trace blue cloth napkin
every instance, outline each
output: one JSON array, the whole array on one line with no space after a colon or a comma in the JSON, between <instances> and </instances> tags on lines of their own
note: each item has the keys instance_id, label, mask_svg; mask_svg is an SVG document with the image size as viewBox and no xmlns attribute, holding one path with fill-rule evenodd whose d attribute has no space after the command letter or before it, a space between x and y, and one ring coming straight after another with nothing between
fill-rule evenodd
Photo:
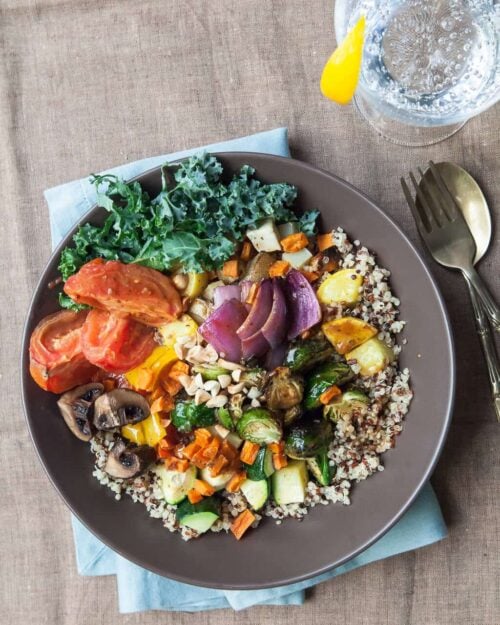
<instances>
[{"instance_id":1,"label":"blue cloth napkin","mask_svg":"<svg viewBox=\"0 0 500 625\"><path fill-rule=\"evenodd\" d=\"M190 612L229 607L239 610L258 604L281 605L301 605L304 601L305 589L363 565L436 542L445 537L447 533L436 496L428 483L411 507L394 527L377 542L351 561L329 572L308 580L287 586L253 591L229 591L201 588L177 582L154 574L130 562L109 549L73 516L73 526L78 572L85 576L116 575L118 589L120 613L128 613L153 610L186 611ZM209 151L251 151L290 156L286 127L186 151L149 158L117 167L107 171L129 179L168 160L173 160L190 155L202 149ZM48 190L44 194L49 207L52 242L54 248L67 232L96 201L94 189L86 177Z\"/></svg>"}]
</instances>

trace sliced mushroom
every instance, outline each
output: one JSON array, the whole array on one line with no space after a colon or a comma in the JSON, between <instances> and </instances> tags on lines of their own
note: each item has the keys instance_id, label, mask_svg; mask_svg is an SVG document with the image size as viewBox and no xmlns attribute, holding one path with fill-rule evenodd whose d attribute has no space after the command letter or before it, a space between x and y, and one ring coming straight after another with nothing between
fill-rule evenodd
<instances>
[{"instance_id":1,"label":"sliced mushroom","mask_svg":"<svg viewBox=\"0 0 500 625\"><path fill-rule=\"evenodd\" d=\"M151 463L155 461L156 457L155 450L147 445L137 446L127 446L123 439L118 439L109 453L104 470L109 475L114 478L129 479L135 477L145 471Z\"/></svg>"},{"instance_id":2,"label":"sliced mushroom","mask_svg":"<svg viewBox=\"0 0 500 625\"><path fill-rule=\"evenodd\" d=\"M248 280L254 282L259 282L264 279L269 277L269 268L276 261L276 256L273 254L265 252L260 252L248 263L245 275L244 274L243 280Z\"/></svg>"},{"instance_id":3,"label":"sliced mushroom","mask_svg":"<svg viewBox=\"0 0 500 625\"><path fill-rule=\"evenodd\" d=\"M92 436L92 420L94 409L94 403L98 397L102 395L104 391L103 385L99 383L90 383L75 388L63 394L59 399L57 403L65 422L74 435L81 440L88 442Z\"/></svg>"},{"instance_id":4,"label":"sliced mushroom","mask_svg":"<svg viewBox=\"0 0 500 625\"><path fill-rule=\"evenodd\" d=\"M150 413L149 405L146 399L138 393L129 389L116 389L100 396L96 401L94 407L94 418L93 422L95 427L100 430L108 430L128 424L135 424L145 419Z\"/></svg>"}]
</instances>

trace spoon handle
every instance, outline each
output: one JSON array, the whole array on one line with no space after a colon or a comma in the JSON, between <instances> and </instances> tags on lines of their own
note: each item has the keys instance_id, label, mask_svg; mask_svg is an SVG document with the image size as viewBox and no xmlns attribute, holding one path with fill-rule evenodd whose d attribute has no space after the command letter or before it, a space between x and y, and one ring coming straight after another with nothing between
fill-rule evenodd
<instances>
[{"instance_id":1,"label":"spoon handle","mask_svg":"<svg viewBox=\"0 0 500 625\"><path fill-rule=\"evenodd\" d=\"M492 391L494 406L496 413L497 419L500 423L500 366L495 344L484 310L472 285L466 275L466 281L471 299L476 321L477 331L481 341L486 362Z\"/></svg>"},{"instance_id":2,"label":"spoon handle","mask_svg":"<svg viewBox=\"0 0 500 625\"><path fill-rule=\"evenodd\" d=\"M484 312L488 317L493 329L498 332L500 331L500 310L479 274L473 267L469 267L463 270L463 273L469 284L471 284L481 301Z\"/></svg>"}]
</instances>

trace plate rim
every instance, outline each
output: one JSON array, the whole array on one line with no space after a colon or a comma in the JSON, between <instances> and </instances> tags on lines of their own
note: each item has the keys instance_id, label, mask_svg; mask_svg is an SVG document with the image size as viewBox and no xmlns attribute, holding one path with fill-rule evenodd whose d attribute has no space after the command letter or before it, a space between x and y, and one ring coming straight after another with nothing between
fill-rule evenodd
<instances>
[{"instance_id":1,"label":"plate rim","mask_svg":"<svg viewBox=\"0 0 500 625\"><path fill-rule=\"evenodd\" d=\"M250 583L229 584L208 582L195 576L188 577L183 575L166 573L154 565L150 565L123 548L111 538L94 529L81 518L78 511L66 495L59 489L56 476L51 473L45 464L43 454L36 444L28 413L26 384L29 374L28 346L30 337L28 333L32 309L37 295L45 283L45 275L55 259L68 244L79 226L89 221L95 211L100 208L97 204L91 206L64 236L46 261L31 296L22 332L20 367L22 404L24 416L35 452L50 482L71 512L83 526L108 547L129 561L162 577L191 585L222 590L256 590L276 587L298 583L326 573L350 561L379 540L397 523L412 505L433 473L443 449L451 423L456 393L456 349L449 314L439 287L433 275L421 253L393 218L388 215L366 194L344 179L326 170L297 159L263 152L247 152L241 151L208 151L209 154L221 159L235 157L244 159L255 157L290 163L333 180L367 203L380 217L393 226L418 260L434 292L445 327L446 345L450 363L449 379L450 383L447 405L439 438L434 446L432 457L423 475L406 502L388 522L365 542L345 556L332 564L323 566L313 571L262 584ZM148 169L140 174L126 180L132 182L161 171L162 165ZM181 158L166 162L174 164L187 160L189 156Z\"/></svg>"}]
</instances>

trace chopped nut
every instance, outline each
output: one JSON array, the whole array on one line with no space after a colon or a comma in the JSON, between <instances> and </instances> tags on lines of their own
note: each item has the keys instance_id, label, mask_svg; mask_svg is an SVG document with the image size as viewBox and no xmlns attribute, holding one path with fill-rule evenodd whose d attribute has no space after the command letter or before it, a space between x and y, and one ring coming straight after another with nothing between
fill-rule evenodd
<instances>
[{"instance_id":1,"label":"chopped nut","mask_svg":"<svg viewBox=\"0 0 500 625\"><path fill-rule=\"evenodd\" d=\"M192 337L188 335L185 336L179 336L177 339L177 344L179 344L185 346L192 341Z\"/></svg>"},{"instance_id":2,"label":"chopped nut","mask_svg":"<svg viewBox=\"0 0 500 625\"><path fill-rule=\"evenodd\" d=\"M233 371L231 375L233 380L236 382L239 382L241 377L242 371L241 369L237 369Z\"/></svg>"},{"instance_id":3,"label":"chopped nut","mask_svg":"<svg viewBox=\"0 0 500 625\"><path fill-rule=\"evenodd\" d=\"M217 378L221 388L224 389L228 387L231 384L232 380L231 376L227 374L225 374L218 376L218 378Z\"/></svg>"},{"instance_id":4,"label":"chopped nut","mask_svg":"<svg viewBox=\"0 0 500 625\"><path fill-rule=\"evenodd\" d=\"M204 389L212 394L213 397L217 396L219 393L221 387L218 381L214 380L210 380L204 383Z\"/></svg>"},{"instance_id":5,"label":"chopped nut","mask_svg":"<svg viewBox=\"0 0 500 625\"><path fill-rule=\"evenodd\" d=\"M252 398L251 405L252 407L257 408L261 406L261 404L259 400L254 398L253 400Z\"/></svg>"},{"instance_id":6,"label":"chopped nut","mask_svg":"<svg viewBox=\"0 0 500 625\"><path fill-rule=\"evenodd\" d=\"M211 397L206 403L207 407L217 408L222 407L226 404L228 400L227 396L223 395L219 395L215 397Z\"/></svg>"},{"instance_id":7,"label":"chopped nut","mask_svg":"<svg viewBox=\"0 0 500 625\"><path fill-rule=\"evenodd\" d=\"M186 391L188 395L193 396L194 396L197 391L200 390L198 386L194 380L193 380L189 386L185 388Z\"/></svg>"},{"instance_id":8,"label":"chopped nut","mask_svg":"<svg viewBox=\"0 0 500 625\"><path fill-rule=\"evenodd\" d=\"M184 358L184 347L178 343L177 342L174 346L174 350L179 360L183 360Z\"/></svg>"},{"instance_id":9,"label":"chopped nut","mask_svg":"<svg viewBox=\"0 0 500 625\"><path fill-rule=\"evenodd\" d=\"M256 399L261 396L261 391L256 387L251 387L248 391L248 397L251 399Z\"/></svg>"},{"instance_id":10,"label":"chopped nut","mask_svg":"<svg viewBox=\"0 0 500 625\"><path fill-rule=\"evenodd\" d=\"M210 394L203 389L198 389L195 394L194 400L196 405L201 405L199 404L207 403L211 398Z\"/></svg>"},{"instance_id":11,"label":"chopped nut","mask_svg":"<svg viewBox=\"0 0 500 625\"><path fill-rule=\"evenodd\" d=\"M185 374L181 374L180 376L179 374L178 380L182 386L186 389L192 384L193 380L193 378L189 375Z\"/></svg>"},{"instance_id":12,"label":"chopped nut","mask_svg":"<svg viewBox=\"0 0 500 625\"><path fill-rule=\"evenodd\" d=\"M198 388L203 389L204 387L204 381L202 376L201 373L198 373L194 378L194 382L195 382Z\"/></svg>"},{"instance_id":13,"label":"chopped nut","mask_svg":"<svg viewBox=\"0 0 500 625\"><path fill-rule=\"evenodd\" d=\"M230 433L230 430L217 423L214 427L214 429L217 434L221 439L225 439Z\"/></svg>"},{"instance_id":14,"label":"chopped nut","mask_svg":"<svg viewBox=\"0 0 500 625\"><path fill-rule=\"evenodd\" d=\"M244 384L242 381L241 383L228 386L227 389L228 392L233 395L241 392L244 388Z\"/></svg>"},{"instance_id":15,"label":"chopped nut","mask_svg":"<svg viewBox=\"0 0 500 625\"><path fill-rule=\"evenodd\" d=\"M204 349L204 353L206 360L206 362L213 363L217 362L218 358L218 354L216 350L210 345L207 345Z\"/></svg>"}]
</instances>

